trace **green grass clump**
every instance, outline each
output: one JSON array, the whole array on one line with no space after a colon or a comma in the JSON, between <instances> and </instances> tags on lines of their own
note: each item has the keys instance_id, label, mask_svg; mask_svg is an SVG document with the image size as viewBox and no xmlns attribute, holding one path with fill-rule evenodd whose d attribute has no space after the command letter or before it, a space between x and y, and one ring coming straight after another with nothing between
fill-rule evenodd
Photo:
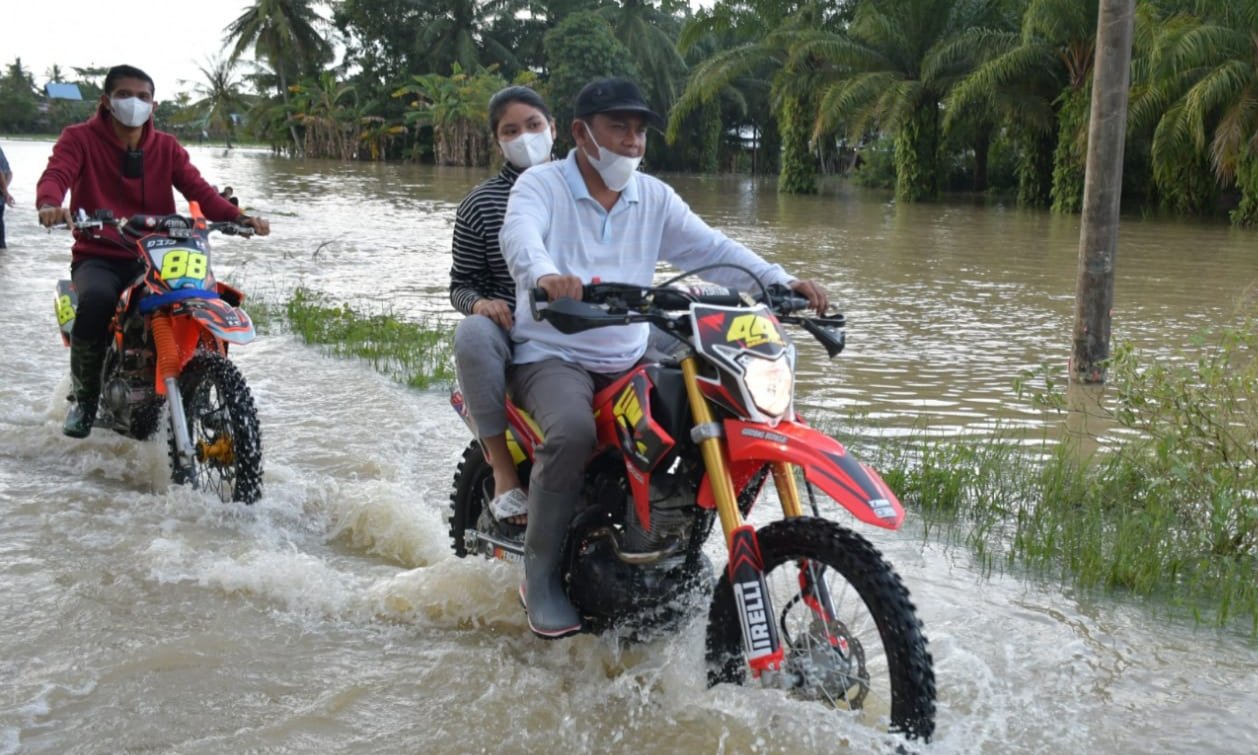
<instances>
[{"instance_id":1,"label":"green grass clump","mask_svg":"<svg viewBox=\"0 0 1258 755\"><path fill-rule=\"evenodd\" d=\"M388 313L364 315L346 305L332 305L321 295L299 287L288 301L283 313L291 329L308 343L320 345L336 356L364 359L380 372L413 387L424 388L454 385L455 379L453 365L453 327L438 321L406 322Z\"/></svg>"}]
</instances>

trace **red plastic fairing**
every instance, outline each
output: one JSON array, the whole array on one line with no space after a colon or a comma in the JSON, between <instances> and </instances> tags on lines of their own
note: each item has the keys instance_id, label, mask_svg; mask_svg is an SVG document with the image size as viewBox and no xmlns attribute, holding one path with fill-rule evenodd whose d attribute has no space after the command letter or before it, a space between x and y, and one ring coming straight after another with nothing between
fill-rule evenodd
<instances>
[{"instance_id":1,"label":"red plastic fairing","mask_svg":"<svg viewBox=\"0 0 1258 755\"><path fill-rule=\"evenodd\" d=\"M863 522L890 529L900 528L905 512L897 498L876 471L849 455L839 442L815 430L791 421L784 421L772 428L762 424L727 418L724 423L729 459L735 464L751 460L788 462L802 468L808 481L815 485Z\"/></svg>"}]
</instances>

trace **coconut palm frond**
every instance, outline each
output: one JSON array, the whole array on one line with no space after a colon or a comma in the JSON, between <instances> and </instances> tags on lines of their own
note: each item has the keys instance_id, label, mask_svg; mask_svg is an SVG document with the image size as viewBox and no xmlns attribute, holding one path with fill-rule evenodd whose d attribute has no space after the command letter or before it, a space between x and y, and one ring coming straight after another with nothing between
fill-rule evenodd
<instances>
[{"instance_id":1,"label":"coconut palm frond","mask_svg":"<svg viewBox=\"0 0 1258 755\"><path fill-rule=\"evenodd\" d=\"M873 123L878 121L881 114L879 102L884 93L897 82L894 75L886 71L860 74L832 85L823 92L818 107L818 115L814 127L814 138L835 129L840 124L847 124L849 137L858 138Z\"/></svg>"}]
</instances>

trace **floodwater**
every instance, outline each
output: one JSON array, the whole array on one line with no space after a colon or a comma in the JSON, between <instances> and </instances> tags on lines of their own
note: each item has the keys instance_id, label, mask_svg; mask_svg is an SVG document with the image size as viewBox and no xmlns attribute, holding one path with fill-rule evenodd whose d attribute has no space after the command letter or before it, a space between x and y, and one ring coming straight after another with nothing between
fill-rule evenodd
<instances>
[{"instance_id":1,"label":"floodwater","mask_svg":"<svg viewBox=\"0 0 1258 755\"><path fill-rule=\"evenodd\" d=\"M6 210L9 248L0 260L0 753L170 752L469 753L487 752L802 753L893 751L881 735L773 691L703 686L701 624L644 646L587 636L548 644L531 636L515 597L516 567L450 556L443 517L455 465L468 438L442 392L405 389L358 363L330 358L290 335L267 335L233 353L259 406L265 450L264 498L254 507L227 505L169 483L163 439L141 444L100 430L83 442L62 437L68 362L52 317L52 286L67 273L69 237L35 226L34 187L51 143L6 141L20 207ZM676 177L673 184L709 222L795 272L824 282L849 318L849 348L832 363L810 344L801 346L800 401L810 417L946 435L989 432L998 423L1042 428L1045 419L1011 390L1018 372L1069 357L1079 220L991 205L894 206L885 196L843 188L818 197L779 197L769 183L734 177ZM1082 593L1025 573L988 571L963 547L926 540L913 512L901 533L855 527L880 547L911 589L933 650L939 694L938 729L929 753L1250 753L1258 751L1258 647L1246 628L1198 627L1151 602ZM454 205L484 173L427 167L282 160L257 151L192 148L202 172L272 218L271 238L221 240L215 247L218 276L275 302L302 285L360 309L412 317L443 316ZM1258 235L1216 225L1130 219L1122 228L1113 334L1146 348L1168 350L1223 316L1258 277Z\"/></svg>"}]
</instances>

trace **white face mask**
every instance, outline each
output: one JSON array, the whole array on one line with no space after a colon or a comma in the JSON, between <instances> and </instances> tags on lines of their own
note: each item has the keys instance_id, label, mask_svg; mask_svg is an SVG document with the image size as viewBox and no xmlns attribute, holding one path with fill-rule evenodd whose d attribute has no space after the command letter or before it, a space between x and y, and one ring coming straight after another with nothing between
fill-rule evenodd
<instances>
[{"instance_id":1,"label":"white face mask","mask_svg":"<svg viewBox=\"0 0 1258 755\"><path fill-rule=\"evenodd\" d=\"M550 161L553 142L549 126L541 131L533 132L525 132L508 141L499 140L499 144L507 160L516 167L524 169Z\"/></svg>"},{"instance_id":2,"label":"white face mask","mask_svg":"<svg viewBox=\"0 0 1258 755\"><path fill-rule=\"evenodd\" d=\"M617 192L623 191L628 185L643 158L642 156L636 157L630 157L618 154L602 146L596 141L588 124L583 121L584 126L591 141L599 150L598 158L586 156L602 178L608 188Z\"/></svg>"},{"instance_id":3,"label":"white face mask","mask_svg":"<svg viewBox=\"0 0 1258 755\"><path fill-rule=\"evenodd\" d=\"M115 118L125 126L134 128L144 125L148 120L152 111L152 103L143 101L135 97L119 98L110 97L111 110Z\"/></svg>"}]
</instances>

